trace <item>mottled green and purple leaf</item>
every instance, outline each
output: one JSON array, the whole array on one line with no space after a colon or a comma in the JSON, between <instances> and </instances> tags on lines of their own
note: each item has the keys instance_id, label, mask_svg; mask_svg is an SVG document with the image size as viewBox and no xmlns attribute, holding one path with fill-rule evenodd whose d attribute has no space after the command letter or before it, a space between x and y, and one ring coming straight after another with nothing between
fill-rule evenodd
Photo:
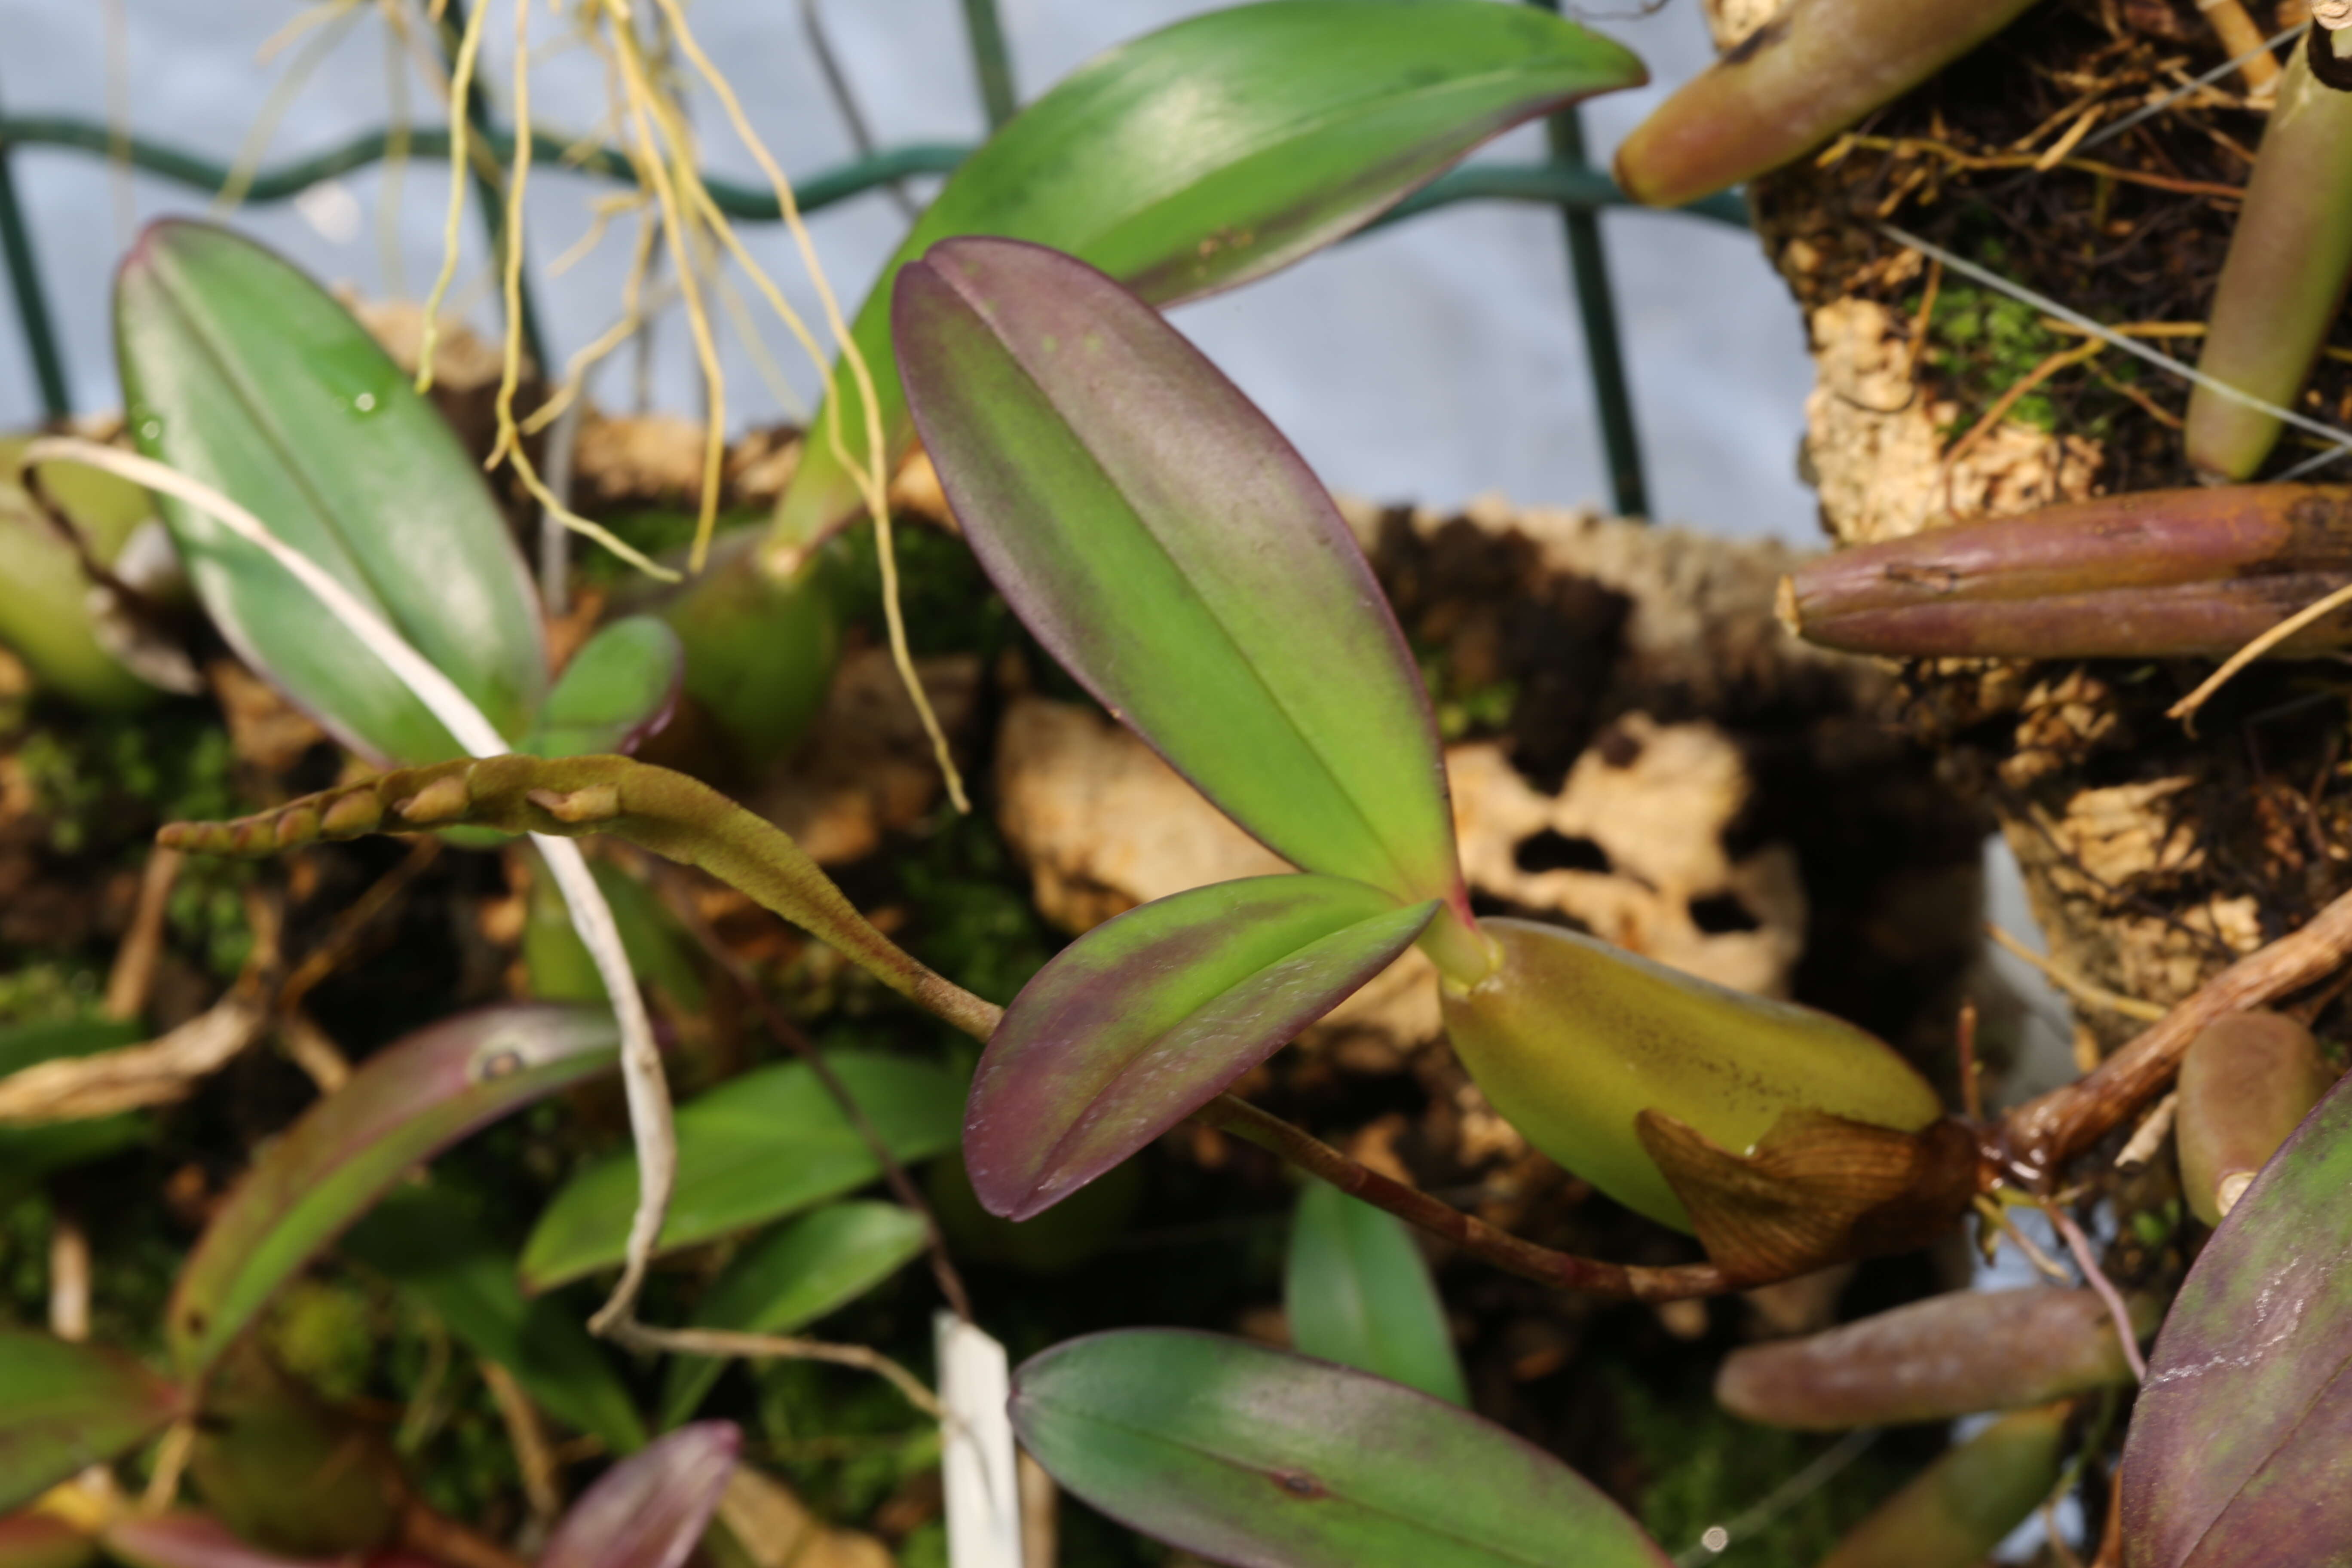
<instances>
[{"instance_id":1,"label":"mottled green and purple leaf","mask_svg":"<svg viewBox=\"0 0 2352 1568\"><path fill-rule=\"evenodd\" d=\"M1150 308L1094 268L1032 244L971 237L941 243L898 275L894 331L915 416L955 513L982 565L1030 630L1093 694L1239 824L1302 869L1370 883L1408 900L1456 900L1466 914L1435 727L1418 668L1356 542L1319 481L1259 409Z\"/></svg>"},{"instance_id":2,"label":"mottled green and purple leaf","mask_svg":"<svg viewBox=\"0 0 2352 1568\"><path fill-rule=\"evenodd\" d=\"M617 1029L608 1010L514 1004L466 1014L408 1037L368 1058L343 1087L319 1102L264 1151L214 1218L181 1273L166 1310L166 1341L184 1376L200 1377L287 1279L347 1228L408 1170L492 1121L617 1064Z\"/></svg>"},{"instance_id":3,"label":"mottled green and purple leaf","mask_svg":"<svg viewBox=\"0 0 2352 1568\"><path fill-rule=\"evenodd\" d=\"M1048 963L1013 1003L990 1042L973 1081L964 1126L963 1154L974 1190L988 1211L1015 1220L1030 1218L1129 1157L1210 1100L1379 973L1407 948L1436 911L1433 900L1407 905L1380 889L1343 879L1297 874L1223 882L1160 899L1096 927Z\"/></svg>"},{"instance_id":4,"label":"mottled green and purple leaf","mask_svg":"<svg viewBox=\"0 0 2352 1568\"><path fill-rule=\"evenodd\" d=\"M1664 1568L1669 1561L1615 1504L1556 1459L1499 1426L1444 1402L1377 1377L1241 1341L1187 1331L1140 1329L1069 1341L1025 1363L1015 1374L1010 1409L1022 1444L1068 1490L1111 1517L1197 1555L1249 1568L1524 1568L1572 1562L1579 1568Z\"/></svg>"}]
</instances>

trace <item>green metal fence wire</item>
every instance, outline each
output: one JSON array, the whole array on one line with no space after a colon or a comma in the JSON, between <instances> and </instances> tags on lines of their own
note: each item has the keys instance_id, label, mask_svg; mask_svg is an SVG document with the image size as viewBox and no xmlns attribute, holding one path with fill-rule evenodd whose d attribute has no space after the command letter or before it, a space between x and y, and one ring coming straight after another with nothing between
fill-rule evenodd
<instances>
[{"instance_id":1,"label":"green metal fence wire","mask_svg":"<svg viewBox=\"0 0 2352 1568\"><path fill-rule=\"evenodd\" d=\"M1465 201L1504 200L1550 205L1563 214L1576 304L1582 324L1615 510L1629 518L1647 515L1646 487L1612 289L1601 244L1598 213L1631 203L1606 174L1584 163L1580 127L1572 110L1553 119L1549 160L1539 164L1475 163L1453 170L1385 216L1379 227ZM12 163L18 150L49 148L122 159L133 168L194 189L218 194L232 177L227 165L142 137L120 138L104 124L74 117L0 115L0 250L43 410L52 421L66 417L73 408L62 355L41 279L27 216L15 186ZM973 150L965 144L916 143L880 150L794 182L801 211L814 213L909 175L947 174ZM320 153L261 170L249 181L244 200L258 205L288 200L332 177L374 165L389 154L394 135L383 128ZM1013 78L993 0L962 0L978 77L992 127L1010 116ZM635 184L627 159L608 147L578 148L555 137L533 133L533 159L618 184ZM780 205L769 188L705 176L713 201L731 218L751 222L781 221ZM511 162L513 140L478 94L469 106L474 135L501 163ZM1738 227L1747 224L1745 205L1737 196L1720 195L1681 211ZM419 128L405 138L406 153L419 159L446 159L450 142L446 130ZM479 191L494 253L502 243L503 204L487 181ZM526 340L538 351L536 310L526 289L522 310ZM1528 0L1556 10L1559 0Z\"/></svg>"}]
</instances>

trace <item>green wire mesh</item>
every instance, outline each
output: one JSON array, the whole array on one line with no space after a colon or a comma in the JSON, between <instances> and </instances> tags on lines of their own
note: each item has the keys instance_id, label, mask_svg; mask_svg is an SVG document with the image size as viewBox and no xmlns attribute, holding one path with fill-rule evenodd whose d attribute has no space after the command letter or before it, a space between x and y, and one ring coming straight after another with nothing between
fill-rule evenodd
<instances>
[{"instance_id":1,"label":"green wire mesh","mask_svg":"<svg viewBox=\"0 0 2352 1568\"><path fill-rule=\"evenodd\" d=\"M1550 205L1563 215L1575 303L1581 321L1615 510L1628 518L1647 515L1646 488L1612 289L1598 229L1600 211L1630 203L1607 174L1584 162L1581 126L1572 108L1551 121L1549 161L1530 165L1476 163L1450 172L1387 215L1380 227L1464 201L1503 200ZM120 137L102 122L57 116L11 118L0 113L0 249L43 411L52 422L68 417L73 406L53 319L39 275L31 229L13 179L14 154L21 148L56 148L122 160L131 167L194 189L217 194L231 179L230 168L194 153L140 137ZM884 149L794 182L801 211L814 213L912 174L946 174L972 151L970 145L919 143ZM325 152L263 169L252 178L244 199L258 205L285 201L331 177L373 165L389 155L394 134L386 127L365 133ZM961 0L976 75L992 129L1015 109L1013 76L994 0ZM580 153L556 138L533 134L534 155L620 184L635 183L628 161L609 147ZM781 221L779 204L768 189L706 175L712 199L730 218L751 222ZM467 107L474 132L501 162L511 160L514 138L493 120L478 85ZM1727 194L1694 205L1684 212L1737 226L1748 223L1744 204ZM446 130L409 132L405 148L414 157L446 157L450 139ZM485 186L481 203L494 254L503 244L503 204ZM526 280L521 310L525 341L542 363L537 311ZM1557 11L1560 0L1528 0Z\"/></svg>"}]
</instances>

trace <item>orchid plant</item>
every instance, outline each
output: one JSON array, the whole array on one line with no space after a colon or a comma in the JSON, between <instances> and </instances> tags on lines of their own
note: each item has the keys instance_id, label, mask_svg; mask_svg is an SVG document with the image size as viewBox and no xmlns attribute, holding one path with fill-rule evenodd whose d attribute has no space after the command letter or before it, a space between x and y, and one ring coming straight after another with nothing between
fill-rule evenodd
<instances>
[{"instance_id":1,"label":"orchid plant","mask_svg":"<svg viewBox=\"0 0 2352 1568\"><path fill-rule=\"evenodd\" d=\"M1360 548L1322 485L1264 416L1152 308L1272 268L1363 221L1496 128L1639 72L1622 51L1517 7L1278 0L1176 27L1072 79L952 182L859 317L877 375L863 419L894 452L919 435L973 555L1039 645L1216 805L1297 869L1163 898L1079 937L1000 1009L898 947L783 832L699 780L623 755L695 684L695 658L659 620L615 621L551 678L540 616L501 520L447 431L338 305L289 267L224 231L183 224L152 232L125 266L119 319L132 438L153 458L247 504L442 670L514 749L480 757L268 552L188 504L164 502L199 595L231 645L381 773L236 822L175 825L163 842L198 853L262 856L369 834L609 836L728 882L985 1047L969 1084L946 1065L859 1050L746 1072L688 1101L675 1121L676 1182L650 1251L752 1236L694 1309L712 1344L796 1329L905 1267L935 1240L921 1212L847 1195L908 1164L959 1152L980 1205L1019 1221L1065 1204L1191 1116L1265 1145L1307 1173L1286 1280L1295 1352L1174 1330L1129 1329L1057 1344L1018 1369L1008 1405L1023 1444L1070 1491L1140 1530L1218 1561L1274 1564L1649 1564L1667 1558L1610 1499L1555 1459L1475 1415L1411 1224L1545 1284L1651 1300L1713 1294L1922 1244L2089 1146L2177 1067L2184 1173L2215 1237L2174 1303L2075 1290L1948 1298L1726 1363L1720 1397L1748 1418L1811 1430L2007 1413L1898 1494L1838 1551L1843 1566L1978 1561L2042 1500L2162 1319L2121 1476L2127 1562L2162 1568L2289 1562L2296 1542L2352 1539L2335 1461L2349 1226L2335 1215L2348 1110L2306 1030L2241 1017L2124 1056L2101 1081L1994 1126L1962 1121L1887 1045L1825 1014L1717 988L1559 927L1477 915L1456 857L1444 761L1423 683ZM593 1162L566 1183L519 1247L483 1233L457 1193L409 1173L481 1126L615 1067L620 1030L585 985L579 1003L506 1005L457 1017L382 1049L261 1152L187 1258L164 1314L168 1372L41 1335L0 1335L0 1565L79 1562L100 1549L142 1568L241 1568L358 1552L458 1560L482 1544L415 1502L399 1467L255 1359L248 1334L275 1295L331 1247L411 1292L553 1415L626 1458L558 1526L542 1564L676 1568L713 1515L747 1545L724 1505L732 1433L693 1422L720 1363L674 1354L650 1422L602 1347L551 1294L634 1257L637 1161ZM2254 587L2215 595L2249 561L2342 572L2309 494L2220 492L2132 501L2150 537L2117 571L2111 501L2042 519L2039 532L1936 536L1840 556L1790 584L1790 614L1808 635L1875 650L2035 651L2089 636L2210 650L2275 606ZM1507 1235L1343 1156L1229 1091L1302 1029L1417 949L1463 1064L1530 1142L1631 1209L1697 1237L1709 1261L1660 1269L1567 1256ZM58 1487L169 1430L215 1518L155 1515ZM1185 163L1129 138L1205 78L1259 117ZM812 548L850 490L844 451L814 445L767 556ZM1925 73L2014 12L1979 6L1911 16L1904 68ZM1810 0L1731 67L1793 53L1835 5ZM629 955L642 973L659 962L648 916ZM1689 194L1721 170L1634 188Z\"/></svg>"},{"instance_id":2,"label":"orchid plant","mask_svg":"<svg viewBox=\"0 0 2352 1568\"><path fill-rule=\"evenodd\" d=\"M451 827L611 834L710 871L824 939L900 994L988 1043L961 1114L964 1159L982 1204L1009 1217L1043 1213L1193 1113L1259 1141L1357 1194L1552 1284L1667 1295L1749 1284L1932 1237L2001 1179L1910 1068L1881 1044L1827 1016L1710 987L1562 930L1475 916L1454 861L1443 771L1423 689L1354 542L1314 479L1261 416L1146 304L1075 258L1015 240L949 240L902 272L893 307L898 363L917 422L971 548L1017 613L1097 699L1299 871L1181 893L1105 923L1064 951L1003 1010L971 996L890 943L778 830L693 780L618 758L509 758L399 771L251 820L174 829L166 840L193 849L267 854L321 837ZM1571 1533L1586 1561L1655 1562L1654 1549L1570 1476L1538 1468L1498 1496L1460 1483L1531 1463L1480 1421L1347 1371L1232 1342L1138 1330L1071 1343L1021 1371L1012 1408L1024 1444L1079 1496L1180 1545L1237 1562L1425 1562L1433 1531L1465 1562L1514 1561L1514 1530ZM1696 1231L1715 1260L1689 1270L1639 1270L1517 1246L1342 1158L1223 1092L1233 1080L1416 943L1433 963L1455 1047L1496 1105L1553 1157L1635 1208ZM1843 1562L1883 1563L1929 1526L1979 1553L2055 1482L2077 1402L2124 1377L2159 1305L2053 1296L1937 1302L1933 1323L1872 1325L1868 1348L1804 1347L1800 1369L1727 1371L1727 1401L1763 1420L1835 1426L2016 1408L1859 1531ZM2229 1207L2225 1239L2289 1200L2291 1159L2247 1182L2326 1081L2290 1048L2263 1090L2183 1110ZM1404 1522L1386 1517L1406 1479L1378 1452L1318 1439L1378 1420L1450 1457L1443 1493L1416 1489ZM2291 1333L2243 1353L2250 1377L2315 1364L2326 1349ZM1965 1347L1944 1386L1924 1390L1913 1370L1924 1342ZM623 1202L605 1200L604 1248L583 1266L615 1260ZM1444 1375L1390 1357L1379 1369L1427 1388ZM1819 1370L1824 1358L1853 1369L1846 1394ZM2138 1462L2145 1471L2186 1462L2177 1446ZM2167 1328L2151 1377L2182 1354Z\"/></svg>"}]
</instances>

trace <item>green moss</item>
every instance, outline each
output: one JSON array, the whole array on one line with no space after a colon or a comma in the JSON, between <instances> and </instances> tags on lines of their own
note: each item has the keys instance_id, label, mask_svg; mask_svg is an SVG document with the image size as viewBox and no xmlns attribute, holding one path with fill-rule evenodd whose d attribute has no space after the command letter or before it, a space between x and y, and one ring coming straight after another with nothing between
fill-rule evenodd
<instances>
[{"instance_id":1,"label":"green moss","mask_svg":"<svg viewBox=\"0 0 2352 1568\"><path fill-rule=\"evenodd\" d=\"M805 1362L774 1361L751 1369L756 1390L756 1426L768 1447L773 1468L822 1518L843 1522L863 1521L911 1479L937 1467L940 1458L939 1428L882 1379Z\"/></svg>"},{"instance_id":2,"label":"green moss","mask_svg":"<svg viewBox=\"0 0 2352 1568\"><path fill-rule=\"evenodd\" d=\"M979 812L965 817L943 809L926 836L894 858L899 885L914 908L918 921L911 950L933 968L989 1001L1006 1004L1061 944L1035 912L1026 880L991 820Z\"/></svg>"},{"instance_id":3,"label":"green moss","mask_svg":"<svg viewBox=\"0 0 2352 1568\"><path fill-rule=\"evenodd\" d=\"M74 1021L96 1017L105 986L105 970L96 963L74 957L25 958L0 976L0 1026Z\"/></svg>"},{"instance_id":4,"label":"green moss","mask_svg":"<svg viewBox=\"0 0 2352 1568\"><path fill-rule=\"evenodd\" d=\"M698 513L689 510L646 508L599 517L595 520L625 543L656 559L689 549L698 527ZM593 541L583 538L573 541L572 559L576 574L587 583L607 587L635 583L644 576L638 569ZM746 510L720 513L715 533L764 523L765 511Z\"/></svg>"},{"instance_id":5,"label":"green moss","mask_svg":"<svg viewBox=\"0 0 2352 1568\"><path fill-rule=\"evenodd\" d=\"M375 1331L370 1302L356 1289L319 1279L300 1279L285 1289L271 1308L268 1327L269 1342L282 1368L309 1384L333 1402L345 1403L359 1397L367 1389L375 1359Z\"/></svg>"},{"instance_id":6,"label":"green moss","mask_svg":"<svg viewBox=\"0 0 2352 1568\"><path fill-rule=\"evenodd\" d=\"M203 857L193 857L184 863L166 904L167 924L176 946L201 958L213 975L224 980L234 978L242 968L252 950L252 933L247 919L243 890L257 875L257 863Z\"/></svg>"},{"instance_id":7,"label":"green moss","mask_svg":"<svg viewBox=\"0 0 2352 1568\"><path fill-rule=\"evenodd\" d=\"M901 522L892 530L901 603L910 650L918 657L975 652L986 657L1001 646L1012 625L1010 615L963 541L931 526ZM871 641L880 644L886 634L878 551L873 528L859 524L845 531L829 546L836 557L838 598L845 624L864 628Z\"/></svg>"},{"instance_id":8,"label":"green moss","mask_svg":"<svg viewBox=\"0 0 2352 1568\"><path fill-rule=\"evenodd\" d=\"M1948 278L1937 295L1926 362L1948 380L1961 408L1957 421L1943 433L1948 439L1968 429L1992 404L2065 343L2045 327L2040 310L2006 296L1955 283ZM2038 389L2020 398L2009 412L2009 417L2044 430L2055 428L2056 406ZM1906 308L1916 315L1916 298Z\"/></svg>"},{"instance_id":9,"label":"green moss","mask_svg":"<svg viewBox=\"0 0 2352 1568\"><path fill-rule=\"evenodd\" d=\"M1612 1380L1625 1436L1646 1479L1636 1512L1644 1528L1672 1553L1698 1542L1705 1531L1742 1514L1788 1481L1837 1440L1753 1426L1722 1413L1703 1384L1667 1396L1627 1376ZM1781 1512L1734 1542L1721 1560L1730 1568L1811 1568L1875 1505L1909 1478L1906 1468L1873 1448L1817 1489L1789 1501Z\"/></svg>"},{"instance_id":10,"label":"green moss","mask_svg":"<svg viewBox=\"0 0 2352 1568\"><path fill-rule=\"evenodd\" d=\"M187 704L131 718L80 715L72 729L37 728L25 735L17 749L18 763L49 826L50 847L60 854L79 854L120 841L127 833L142 835L162 820L214 819L235 815L239 808L230 775L235 755L226 732L209 710Z\"/></svg>"},{"instance_id":11,"label":"green moss","mask_svg":"<svg viewBox=\"0 0 2352 1568\"><path fill-rule=\"evenodd\" d=\"M900 1544L897 1553L898 1568L949 1568L949 1561L946 1528L943 1521L935 1520L925 1523L909 1533Z\"/></svg>"},{"instance_id":12,"label":"green moss","mask_svg":"<svg viewBox=\"0 0 2352 1568\"><path fill-rule=\"evenodd\" d=\"M187 1252L187 1237L158 1204L91 1198L86 1210L92 1246L91 1317L93 1341L161 1360L165 1303Z\"/></svg>"},{"instance_id":13,"label":"green moss","mask_svg":"<svg viewBox=\"0 0 2352 1568\"><path fill-rule=\"evenodd\" d=\"M54 1213L46 1195L26 1196L0 1212L0 1319L20 1325L35 1325L46 1322L47 1293L47 1247Z\"/></svg>"}]
</instances>

